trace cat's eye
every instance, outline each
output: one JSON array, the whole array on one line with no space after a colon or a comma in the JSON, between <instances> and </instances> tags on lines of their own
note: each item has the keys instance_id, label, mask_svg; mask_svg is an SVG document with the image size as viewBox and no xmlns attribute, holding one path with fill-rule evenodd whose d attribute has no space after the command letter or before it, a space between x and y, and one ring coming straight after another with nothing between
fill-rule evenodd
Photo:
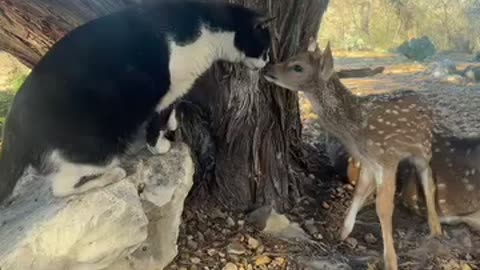
<instances>
[{"instance_id":1,"label":"cat's eye","mask_svg":"<svg viewBox=\"0 0 480 270\"><path fill-rule=\"evenodd\" d=\"M303 67L299 65L295 65L291 68L296 72L300 72L298 73L303 72Z\"/></svg>"}]
</instances>

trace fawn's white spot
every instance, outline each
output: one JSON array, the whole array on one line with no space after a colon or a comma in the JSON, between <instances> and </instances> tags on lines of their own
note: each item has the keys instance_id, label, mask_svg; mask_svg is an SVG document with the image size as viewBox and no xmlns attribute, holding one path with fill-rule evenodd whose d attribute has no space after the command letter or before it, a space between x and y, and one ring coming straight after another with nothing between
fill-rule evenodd
<instances>
[{"instance_id":1,"label":"fawn's white spot","mask_svg":"<svg viewBox=\"0 0 480 270\"><path fill-rule=\"evenodd\" d=\"M401 109L401 112L407 113L411 111L408 109Z\"/></svg>"},{"instance_id":2,"label":"fawn's white spot","mask_svg":"<svg viewBox=\"0 0 480 270\"><path fill-rule=\"evenodd\" d=\"M371 125L369 125L369 129L371 130L375 130L375 126Z\"/></svg>"},{"instance_id":3,"label":"fawn's white spot","mask_svg":"<svg viewBox=\"0 0 480 270\"><path fill-rule=\"evenodd\" d=\"M465 187L467 191L473 191L475 187L473 187L475 186L471 184L467 184Z\"/></svg>"},{"instance_id":4,"label":"fawn's white spot","mask_svg":"<svg viewBox=\"0 0 480 270\"><path fill-rule=\"evenodd\" d=\"M446 202L446 200L444 199L440 199L439 202L441 204L445 204Z\"/></svg>"},{"instance_id":5,"label":"fawn's white spot","mask_svg":"<svg viewBox=\"0 0 480 270\"><path fill-rule=\"evenodd\" d=\"M398 121L401 122L407 122L407 118L403 117L401 118L399 118Z\"/></svg>"},{"instance_id":6,"label":"fawn's white spot","mask_svg":"<svg viewBox=\"0 0 480 270\"><path fill-rule=\"evenodd\" d=\"M381 123L384 122L383 118L378 118L377 121Z\"/></svg>"},{"instance_id":7,"label":"fawn's white spot","mask_svg":"<svg viewBox=\"0 0 480 270\"><path fill-rule=\"evenodd\" d=\"M464 179L463 177L461 181L465 184L469 184L469 179L465 178Z\"/></svg>"},{"instance_id":8,"label":"fawn's white spot","mask_svg":"<svg viewBox=\"0 0 480 270\"><path fill-rule=\"evenodd\" d=\"M446 184L444 183L438 183L437 186L438 189L441 190L445 189L446 188Z\"/></svg>"}]
</instances>

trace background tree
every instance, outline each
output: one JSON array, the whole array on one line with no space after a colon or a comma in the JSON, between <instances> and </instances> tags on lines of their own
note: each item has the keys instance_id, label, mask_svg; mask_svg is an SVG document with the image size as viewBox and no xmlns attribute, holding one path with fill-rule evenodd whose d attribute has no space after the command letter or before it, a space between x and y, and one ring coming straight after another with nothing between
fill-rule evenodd
<instances>
[{"instance_id":1,"label":"background tree","mask_svg":"<svg viewBox=\"0 0 480 270\"><path fill-rule=\"evenodd\" d=\"M197 183L199 194L215 198L232 209L245 210L261 205L274 203L279 210L287 207L291 198L299 193L294 170L304 165L301 144L301 127L297 96L264 83L257 72L250 72L241 67L219 62L196 83L194 91L179 104L182 120L182 132L184 140L191 145L197 161ZM79 0L69 1L47 0L0 0L0 48L11 53L31 68L53 44L73 28L97 17L116 11L142 0ZM281 60L306 47L309 37L317 35L322 16L330 0L231 0L237 3L252 7L278 17L272 25L273 59Z\"/></svg>"}]
</instances>

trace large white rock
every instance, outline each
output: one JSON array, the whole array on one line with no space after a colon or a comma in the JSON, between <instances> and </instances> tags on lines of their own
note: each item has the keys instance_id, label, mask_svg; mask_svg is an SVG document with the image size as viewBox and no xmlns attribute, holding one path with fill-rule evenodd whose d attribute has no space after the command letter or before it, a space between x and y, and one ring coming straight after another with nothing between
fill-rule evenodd
<instances>
[{"instance_id":1,"label":"large white rock","mask_svg":"<svg viewBox=\"0 0 480 270\"><path fill-rule=\"evenodd\" d=\"M183 203L191 187L193 180L193 164L188 147L183 144L178 144L168 153L161 156L145 156L129 162L134 164L131 174L125 179L114 184L79 195L62 198L53 198L47 181L39 179L26 180L18 191L18 196L12 205L0 210L0 270L91 270L104 269L127 270L140 269L145 270L161 269L175 257L177 250L176 242L179 230L180 219L183 209ZM139 196L139 186L142 191Z\"/></svg>"}]
</instances>

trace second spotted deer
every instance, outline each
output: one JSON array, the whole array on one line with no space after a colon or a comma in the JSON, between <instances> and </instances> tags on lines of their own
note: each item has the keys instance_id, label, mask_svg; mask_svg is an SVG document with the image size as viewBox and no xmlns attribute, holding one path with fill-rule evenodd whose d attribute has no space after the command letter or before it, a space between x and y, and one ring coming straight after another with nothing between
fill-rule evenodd
<instances>
[{"instance_id":1,"label":"second spotted deer","mask_svg":"<svg viewBox=\"0 0 480 270\"><path fill-rule=\"evenodd\" d=\"M420 176L427 204L429 224L432 235L441 235L442 231L434 202L435 187L430 166L433 123L432 115L425 101L413 91L400 91L387 95L375 95L364 97L355 96L342 84L334 71L332 54L329 44L322 53L315 41L312 41L307 51L280 63L269 65L264 71L264 77L274 84L293 91L303 91L311 103L324 130L337 137L343 144L351 155L362 164L360 179L357 184L352 203L348 211L341 234L342 239L346 239L353 229L357 213L370 195L376 192L376 211L381 223L384 249L384 261L386 270L398 270L397 258L393 242L392 221L397 168L400 162L408 159L415 165Z\"/></svg>"}]
</instances>

